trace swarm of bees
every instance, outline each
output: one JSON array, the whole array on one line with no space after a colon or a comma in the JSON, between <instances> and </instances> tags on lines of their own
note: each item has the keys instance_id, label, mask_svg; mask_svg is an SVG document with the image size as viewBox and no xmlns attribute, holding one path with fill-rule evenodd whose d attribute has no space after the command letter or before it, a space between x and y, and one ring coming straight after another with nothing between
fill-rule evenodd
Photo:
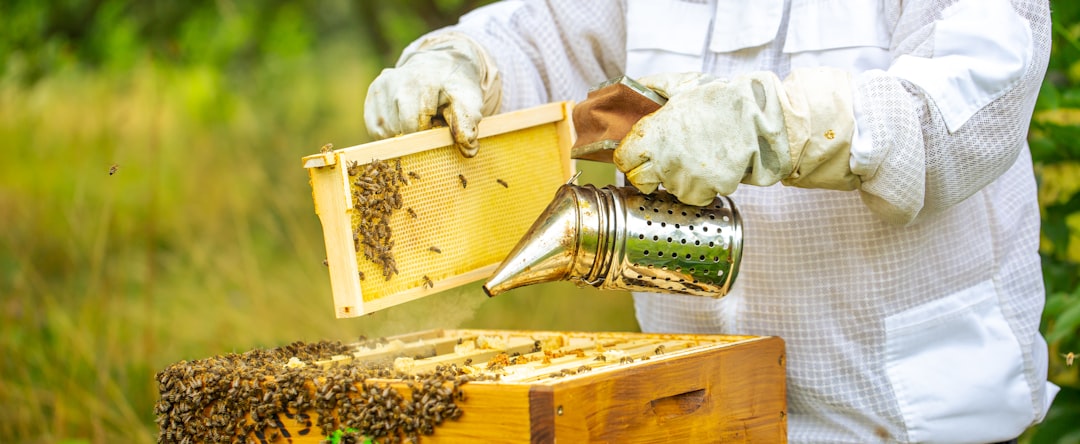
<instances>
[{"instance_id":1,"label":"swarm of bees","mask_svg":"<svg viewBox=\"0 0 1080 444\"><path fill-rule=\"evenodd\" d=\"M362 166L356 161L347 163L347 171L350 177L354 204L359 220L353 233L354 251L363 252L365 258L381 266L383 276L387 281L398 272L392 250L394 243L392 239L392 232L389 222L394 211L403 208L403 201L400 191L400 187L408 184L408 179L402 168L400 159L396 159L393 163L376 160ZM412 217L417 217L411 207L408 211Z\"/></svg>"},{"instance_id":2,"label":"swarm of bees","mask_svg":"<svg viewBox=\"0 0 1080 444\"><path fill-rule=\"evenodd\" d=\"M160 443L227 442L280 442L292 440L286 422L301 436L316 432L326 436L344 434L359 443L364 436L379 442L416 442L421 435L430 435L444 421L458 418L463 414L457 404L464 400L459 386L470 381L489 378L481 375L469 376L456 366L440 366L430 373L411 375L392 370L392 366L353 362L323 367L314 362L349 353L354 349L337 342L297 343L275 349L253 351L173 364L157 374L161 399L155 405ZM375 379L402 379L412 394L408 400L387 383L368 382Z\"/></svg>"}]
</instances>

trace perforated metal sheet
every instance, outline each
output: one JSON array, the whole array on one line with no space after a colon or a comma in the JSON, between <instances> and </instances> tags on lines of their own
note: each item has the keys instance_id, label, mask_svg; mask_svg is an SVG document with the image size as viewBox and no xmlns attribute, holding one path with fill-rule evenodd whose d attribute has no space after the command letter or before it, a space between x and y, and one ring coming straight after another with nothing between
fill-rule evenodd
<instances>
[{"instance_id":1,"label":"perforated metal sheet","mask_svg":"<svg viewBox=\"0 0 1080 444\"><path fill-rule=\"evenodd\" d=\"M566 102L486 118L480 125L480 151L474 158L464 158L452 145L448 129L442 128L305 157L305 165L310 173L316 209L323 226L337 317L357 316L488 277L551 200L554 191L571 177L572 166L569 156L572 135ZM353 206L354 177L348 176L348 167L353 161L362 166L376 160L393 163L398 159L409 183L400 185L401 206L389 215L393 254L398 273L384 280L382 268L357 251L352 236L363 214Z\"/></svg>"}]
</instances>

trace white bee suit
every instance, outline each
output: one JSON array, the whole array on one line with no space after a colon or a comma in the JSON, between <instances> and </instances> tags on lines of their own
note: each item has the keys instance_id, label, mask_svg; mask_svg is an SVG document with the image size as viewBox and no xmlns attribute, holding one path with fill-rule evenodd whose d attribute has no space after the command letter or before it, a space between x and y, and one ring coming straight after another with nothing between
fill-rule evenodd
<instances>
[{"instance_id":1,"label":"white bee suit","mask_svg":"<svg viewBox=\"0 0 1080 444\"><path fill-rule=\"evenodd\" d=\"M473 11L449 29L467 35L486 52L501 77L501 112L558 100L582 100L590 86L621 74L637 77L666 72L697 71L725 78L754 71L772 71L782 78L795 68L821 66L846 69L852 73L855 127L849 167L862 180L855 192L741 185L733 195L744 221L744 254L739 276L730 295L719 299L672 295L635 294L637 316L644 331L776 335L785 339L788 351L789 439L793 442L994 442L1013 438L1043 417L1057 389L1047 381L1047 346L1037 330L1045 297L1038 253L1039 217L1031 158L1024 139L1050 50L1050 21L1047 1L1005 0L850 1L830 0L640 0L606 1L504 1Z\"/></svg>"}]
</instances>

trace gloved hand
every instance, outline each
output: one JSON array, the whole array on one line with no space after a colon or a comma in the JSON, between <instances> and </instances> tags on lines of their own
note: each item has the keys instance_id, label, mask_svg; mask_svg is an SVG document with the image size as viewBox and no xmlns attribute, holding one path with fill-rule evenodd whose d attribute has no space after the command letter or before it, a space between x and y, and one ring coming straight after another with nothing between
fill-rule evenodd
<instances>
[{"instance_id":1,"label":"gloved hand","mask_svg":"<svg viewBox=\"0 0 1080 444\"><path fill-rule=\"evenodd\" d=\"M786 185L844 190L857 189L860 180L849 169L849 148L854 129L851 80L847 72L828 68L796 69L783 83L771 72L755 72L726 81L699 74L673 74L642 78L639 82L669 97L668 102L660 109L637 122L615 151L614 162L632 184L647 194L662 185L685 204L706 205L718 194L731 194L740 182L768 187L782 180Z\"/></svg>"},{"instance_id":2,"label":"gloved hand","mask_svg":"<svg viewBox=\"0 0 1080 444\"><path fill-rule=\"evenodd\" d=\"M373 138L380 139L432 128L435 117L440 117L448 124L455 143L465 157L474 157L478 151L477 126L482 117L497 112L501 97L501 84L497 70L482 48L469 38L459 33L443 33L422 41L415 51L404 56L398 63L396 68L385 69L369 86L364 109L366 127Z\"/></svg>"}]
</instances>

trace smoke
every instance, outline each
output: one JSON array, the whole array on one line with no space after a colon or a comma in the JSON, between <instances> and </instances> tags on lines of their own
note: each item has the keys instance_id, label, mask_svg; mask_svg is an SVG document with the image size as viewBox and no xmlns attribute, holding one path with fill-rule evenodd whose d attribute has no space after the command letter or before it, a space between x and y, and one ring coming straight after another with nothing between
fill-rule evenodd
<instances>
[{"instance_id":1,"label":"smoke","mask_svg":"<svg viewBox=\"0 0 1080 444\"><path fill-rule=\"evenodd\" d=\"M395 335L433 329L454 329L472 319L482 303L489 299L478 282L448 290L388 308L364 317L360 318L365 325L368 337L378 337Z\"/></svg>"}]
</instances>

